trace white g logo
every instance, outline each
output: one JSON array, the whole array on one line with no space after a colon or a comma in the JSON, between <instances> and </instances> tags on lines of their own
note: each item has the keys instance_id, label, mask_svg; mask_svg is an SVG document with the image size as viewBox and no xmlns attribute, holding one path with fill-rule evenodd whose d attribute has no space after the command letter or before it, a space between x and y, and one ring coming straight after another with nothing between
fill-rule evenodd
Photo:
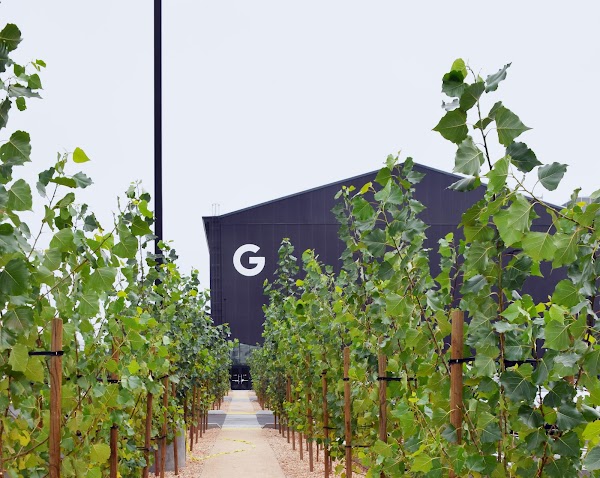
<instances>
[{"instance_id":1,"label":"white g logo","mask_svg":"<svg viewBox=\"0 0 600 478\"><path fill-rule=\"evenodd\" d=\"M242 275L249 277L258 275L263 269L265 265L265 257L250 257L248 260L249 264L253 264L255 267L249 268L241 264L241 258L246 252L257 253L261 248L253 244L244 244L236 250L233 256L233 264L236 270Z\"/></svg>"}]
</instances>

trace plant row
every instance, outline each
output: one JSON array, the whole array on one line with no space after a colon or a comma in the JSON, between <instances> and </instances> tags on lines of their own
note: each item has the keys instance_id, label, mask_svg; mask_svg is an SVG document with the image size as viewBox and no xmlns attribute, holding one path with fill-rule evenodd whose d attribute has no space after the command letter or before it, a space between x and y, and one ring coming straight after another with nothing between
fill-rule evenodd
<instances>
[{"instance_id":1,"label":"plant row","mask_svg":"<svg viewBox=\"0 0 600 478\"><path fill-rule=\"evenodd\" d=\"M227 327L213 325L208 308L209 294L200 289L196 270L185 276L176 265L177 256L169 244L159 241L157 255L148 250L156 239L151 230L155 218L149 208L150 196L136 184L130 186L110 226L102 226L87 205L78 203L77 192L93 183L83 172L71 172L73 166L90 160L80 148L59 156L52 166L39 174L35 187L15 174L31 157L30 134L16 130L0 147L0 473L7 477L108 476L135 477L154 463L154 450L171 442L178 430L199 425L202 413L227 392L230 349ZM4 95L0 103L0 129L6 128L9 116L26 109L28 100L38 98L42 86L39 73L46 66L40 59L21 65L11 58L22 37L18 27L8 23L0 33L0 86ZM25 222L26 213L33 209L35 188L44 205L39 221Z\"/></svg>"},{"instance_id":2,"label":"plant row","mask_svg":"<svg viewBox=\"0 0 600 478\"><path fill-rule=\"evenodd\" d=\"M486 105L506 76L509 65L484 80L458 59L442 80L442 90L450 99L443 103L445 113L434 130L456 145L454 171L465 175L450 187L457 192L479 190L479 199L462 214L462 221L440 240L435 254L425 247L428 226L419 216L425 207L413 195L423 175L414 170L411 158L401 163L392 155L373 181L359 187L343 187L334 210L340 224L340 237L346 246L339 272L321 263L313 250L304 251L299 262L288 239L282 242L276 276L266 287L264 346L252 355L253 383L260 397L294 430L323 445L334 460L351 460L343 474L350 476L353 466L366 471L368 476L576 477L583 469L597 477L600 469L600 353L597 321L600 231L598 191L588 201L580 201L576 190L567 206L556 207L541 200L539 189L556 190L567 168L563 163L542 164L526 144L515 140L528 130L518 116L499 101ZM533 297L530 284L545 277L554 290L546 297ZM453 318L466 316L466 323L454 349L449 345ZM456 393L463 393L459 402L451 402L451 378L457 368L462 378ZM550 226L540 230L538 216L545 215ZM344 349L349 351L346 375L344 371Z\"/></svg>"}]
</instances>

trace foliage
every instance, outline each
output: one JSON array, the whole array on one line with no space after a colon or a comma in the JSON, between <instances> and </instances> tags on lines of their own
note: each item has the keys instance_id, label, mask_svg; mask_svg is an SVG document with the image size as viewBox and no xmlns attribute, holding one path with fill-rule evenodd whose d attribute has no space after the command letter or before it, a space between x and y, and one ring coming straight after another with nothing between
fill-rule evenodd
<instances>
[{"instance_id":1,"label":"foliage","mask_svg":"<svg viewBox=\"0 0 600 478\"><path fill-rule=\"evenodd\" d=\"M92 185L92 180L82 172L71 173L71 159L77 165L90 160L81 148L60 156L52 167L40 173L36 188L45 203L42 222L33 229L21 219L22 212L33 209L32 187L26 180L12 177L17 167L30 160L31 143L28 133L16 130L0 148L0 412L0 467L8 477L42 477L48 474L49 396L49 358L29 353L51 350L51 319L60 318L64 324L61 447L63 476L108 476L109 432L114 423L119 427L119 472L122 477L135 477L146 463L142 452L147 395L161 395L166 391L161 379L168 376L167 389L177 383L177 396L171 397L167 407L169 433L183 426L183 405L188 391L194 386L202 387L205 410L227 387L230 346L227 342L228 328L214 326L208 314L208 293L199 291L196 271L186 278L177 270L175 253L166 242L158 244L164 254L157 256L146 250L156 240L151 230L155 218L148 207L151 197L132 184L110 228L104 229L86 205L77 203L77 190ZM45 65L40 59L21 67L8 56L21 40L17 26L9 24L0 33L0 69L5 96L0 105L0 128L5 128L14 106L23 111L29 98L38 98L42 84L38 74ZM161 435L163 411L161 401L155 400L152 437ZM40 237L51 236L47 249L39 248Z\"/></svg>"},{"instance_id":2,"label":"foliage","mask_svg":"<svg viewBox=\"0 0 600 478\"><path fill-rule=\"evenodd\" d=\"M312 251L304 252L301 278L285 297L270 295L266 310L265 347L255 353L252 371L275 410L285 410L295 429L306 431L313 425L307 418L310 407L316 432L308 439L328 441L335 456L343 457L343 392L341 346L351 346L352 425L355 454L370 476L448 476L451 470L458 476L551 476L575 476L582 470L600 474L598 426L600 401L597 302L600 192L594 193L590 203L579 201L576 190L569 204L562 208L545 203L536 192L539 187L555 191L567 168L559 163L542 164L530 147L517 139L529 129L518 116L498 100L483 114L488 95L493 95L507 75L510 64L483 80L461 60L457 60L442 80L442 90L451 100L443 105L446 112L434 130L456 145L454 171L466 175L451 186L458 193L479 187L482 199L464 212L460 226L462 237L450 233L439 243L440 266L430 264L430 252L423 247L428 226L418 217L424 206L413 198L414 187L421 179L409 159L400 164L391 155L373 183L341 189L335 211L341 225L339 234L346 246L339 275L320 264ZM475 359L465 365L462 440L449 422L450 359L450 313L455 307L465 312L470 322L465 327L465 354ZM388 392L387 441L378 440L378 352L388 357ZM326 398L332 433L329 441L322 430L322 416L314 412L321 400L319 382L325 372L330 390ZM533 297L527 293L529 283L550 276L556 285L551 297ZM290 376L296 393L289 402L275 385ZM294 262L289 242L283 242L279 264ZM536 174L538 181L532 190L524 178ZM494 147L504 150L498 159L490 154ZM551 226L540 229L541 217Z\"/></svg>"}]
</instances>

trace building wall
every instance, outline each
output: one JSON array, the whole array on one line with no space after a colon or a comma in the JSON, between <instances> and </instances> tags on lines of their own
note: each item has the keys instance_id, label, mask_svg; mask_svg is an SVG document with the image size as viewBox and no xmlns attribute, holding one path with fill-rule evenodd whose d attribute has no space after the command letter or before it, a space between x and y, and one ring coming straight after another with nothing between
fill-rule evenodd
<instances>
[{"instance_id":1,"label":"building wall","mask_svg":"<svg viewBox=\"0 0 600 478\"><path fill-rule=\"evenodd\" d=\"M340 266L339 258L345 246L338 238L338 225L331 211L335 204L334 197L343 185L360 187L375 178L376 172L367 174L221 216L203 218L210 251L212 314L216 323L230 323L232 338L238 338L241 343L253 345L262 342L263 303L267 302L262 290L265 279L271 280L276 267L278 249L283 238L288 237L295 247L296 257L300 258L304 249L314 249L323 263L331 265L337 270ZM428 226L426 247L437 250L437 241L451 231L459 232L456 227L464 211L483 196L483 189L467 193L458 193L447 188L460 177L416 164L414 170L425 173L423 181L416 186L415 197L427 207L420 215ZM256 254L246 253L241 258L242 266L253 268L249 261L252 256L260 256L265 258L264 269L256 276L245 276L239 273L234 266L233 259L236 249L245 244L253 244L261 248ZM533 278L530 284L535 296L545 297L558 276L554 271L554 277L549 280ZM536 221L537 227L547 228L550 223L548 216ZM439 261L435 253L431 261L433 270Z\"/></svg>"}]
</instances>

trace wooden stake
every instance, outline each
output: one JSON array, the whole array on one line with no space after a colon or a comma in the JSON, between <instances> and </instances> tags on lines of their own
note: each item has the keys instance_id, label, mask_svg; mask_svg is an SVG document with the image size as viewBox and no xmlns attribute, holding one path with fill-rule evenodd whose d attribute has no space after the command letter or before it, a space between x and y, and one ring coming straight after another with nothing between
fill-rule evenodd
<instances>
[{"instance_id":1,"label":"wooden stake","mask_svg":"<svg viewBox=\"0 0 600 478\"><path fill-rule=\"evenodd\" d=\"M60 478L61 452L60 453L61 431L61 398L62 376L62 357L59 355L50 357L50 420L49 443L49 474L50 478ZM63 334L63 324L62 319L52 319L52 326L51 352L62 352Z\"/></svg>"},{"instance_id":2,"label":"wooden stake","mask_svg":"<svg viewBox=\"0 0 600 478\"><path fill-rule=\"evenodd\" d=\"M379 391L379 439L385 443L387 443L387 399L386 397L387 383L385 379L387 375L386 368L387 370L387 358L379 348L378 357L378 369ZM385 474L381 471L380 478L385 478Z\"/></svg>"},{"instance_id":3,"label":"wooden stake","mask_svg":"<svg viewBox=\"0 0 600 478\"><path fill-rule=\"evenodd\" d=\"M344 383L344 413L345 435L345 457L346 461L345 465L346 471L346 478L352 478L352 441L351 418L351 394L349 377L350 357L350 348L346 346L343 353L344 363L344 373L343 377Z\"/></svg>"},{"instance_id":4,"label":"wooden stake","mask_svg":"<svg viewBox=\"0 0 600 478\"><path fill-rule=\"evenodd\" d=\"M198 391L198 402L199 406L198 413L198 425L197 429L196 442L198 442L198 437L202 439L203 433L204 424L203 421L204 418L203 413L203 404L202 400L203 390L201 386Z\"/></svg>"},{"instance_id":5,"label":"wooden stake","mask_svg":"<svg viewBox=\"0 0 600 478\"><path fill-rule=\"evenodd\" d=\"M308 426L308 432L307 441L309 456L309 468L310 472L314 471L313 454L313 428L312 405L312 396L310 392L307 395L308 408L307 412Z\"/></svg>"},{"instance_id":6,"label":"wooden stake","mask_svg":"<svg viewBox=\"0 0 600 478\"><path fill-rule=\"evenodd\" d=\"M287 379L286 394L286 399L289 404L291 401L291 379L288 375ZM288 445L290 442L290 433L289 420L289 416L286 416L286 420L287 440Z\"/></svg>"},{"instance_id":7,"label":"wooden stake","mask_svg":"<svg viewBox=\"0 0 600 478\"><path fill-rule=\"evenodd\" d=\"M460 444L462 440L462 417L463 399L462 395L463 389L463 375L462 377L463 368L462 363L453 363L450 365L451 375L450 408L450 421L456 430L457 444ZM453 310L451 314L451 359L456 360L463 358L464 333L463 329L464 323L464 312L457 310ZM451 469L450 476L452 477L457 476Z\"/></svg>"},{"instance_id":8,"label":"wooden stake","mask_svg":"<svg viewBox=\"0 0 600 478\"><path fill-rule=\"evenodd\" d=\"M3 444L3 436L2 438L4 431L4 422L0 422L0 478L4 477L4 463Z\"/></svg>"},{"instance_id":9,"label":"wooden stake","mask_svg":"<svg viewBox=\"0 0 600 478\"><path fill-rule=\"evenodd\" d=\"M196 399L196 387L194 384L192 391L192 401L190 413L190 426L189 424L190 430L190 452L193 451L194 437L194 431L195 433L194 426L195 415Z\"/></svg>"},{"instance_id":10,"label":"wooden stake","mask_svg":"<svg viewBox=\"0 0 600 478\"><path fill-rule=\"evenodd\" d=\"M302 436L303 436L301 432L297 435L299 435L299 452L300 460L303 460L303 449Z\"/></svg>"},{"instance_id":11,"label":"wooden stake","mask_svg":"<svg viewBox=\"0 0 600 478\"><path fill-rule=\"evenodd\" d=\"M179 471L178 468L178 431L176 422L174 422L173 427L173 434L174 438L173 443L174 467L174 473L177 477ZM176 385L174 382L172 385L172 394L175 399L176 397ZM184 414L185 412L185 402L184 404Z\"/></svg>"},{"instance_id":12,"label":"wooden stake","mask_svg":"<svg viewBox=\"0 0 600 478\"><path fill-rule=\"evenodd\" d=\"M167 409L168 405L169 387L169 378L165 377L163 380L163 385L164 389L163 396L163 415L162 438L161 458L160 477L164 478L165 474L166 464L167 438L167 422L168 416Z\"/></svg>"},{"instance_id":13,"label":"wooden stake","mask_svg":"<svg viewBox=\"0 0 600 478\"><path fill-rule=\"evenodd\" d=\"M143 478L148 478L149 474L150 448L151 437L152 417L153 398L153 394L148 393L147 398L147 403L145 425L144 457L147 465L143 469Z\"/></svg>"},{"instance_id":14,"label":"wooden stake","mask_svg":"<svg viewBox=\"0 0 600 478\"><path fill-rule=\"evenodd\" d=\"M117 423L113 423L110 433L110 448L111 452L109 464L110 468L110 478L117 478L118 474L118 440L119 432ZM113 338L112 351L112 359L115 363L119 363L119 347L117 342ZM113 381L119 380L116 373L111 373L109 378Z\"/></svg>"},{"instance_id":15,"label":"wooden stake","mask_svg":"<svg viewBox=\"0 0 600 478\"><path fill-rule=\"evenodd\" d=\"M327 384L326 373L327 372L323 371L322 376L322 399L323 419L324 441L323 447L324 453L324 477L329 478L329 442L328 444L329 436L328 406L327 399Z\"/></svg>"}]
</instances>

